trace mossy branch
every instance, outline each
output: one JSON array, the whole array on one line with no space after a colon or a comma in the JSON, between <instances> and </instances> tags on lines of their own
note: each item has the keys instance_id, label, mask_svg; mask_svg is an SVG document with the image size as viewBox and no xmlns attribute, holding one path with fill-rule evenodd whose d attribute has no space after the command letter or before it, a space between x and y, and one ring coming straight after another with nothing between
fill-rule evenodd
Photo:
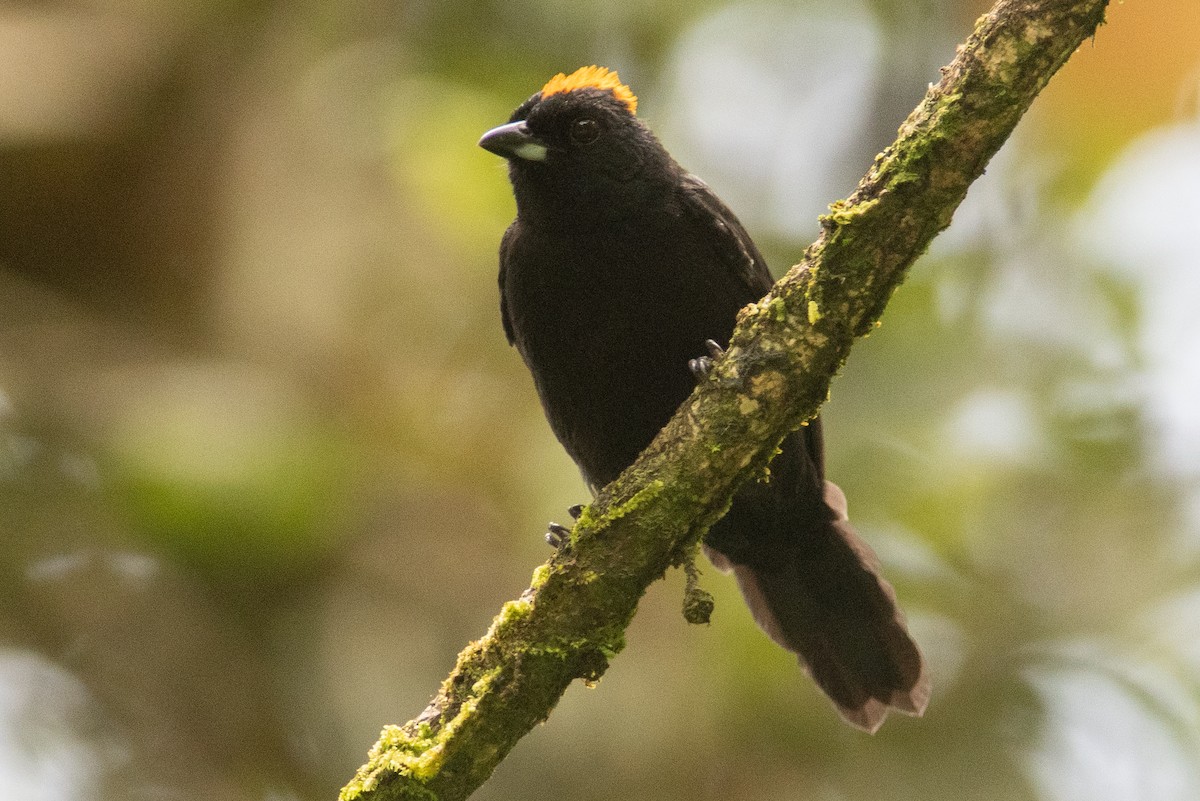
<instances>
[{"instance_id":1,"label":"mossy branch","mask_svg":"<svg viewBox=\"0 0 1200 801\"><path fill-rule=\"evenodd\" d=\"M1107 0L1002 0L986 15L918 107L901 126L897 141L879 156L852 196L831 206L817 241L765 298L743 310L727 353L641 457L582 513L568 546L535 571L529 590L503 608L484 637L468 646L424 714L402 726L388 726L353 781L341 792L342 799L464 799L480 786L520 738L548 715L573 679L597 680L624 645L624 633L647 586L686 558L703 532L725 512L739 484L762 472L782 438L816 413L855 338L871 330L908 268L949 221L964 195L1047 81L1102 21Z\"/></svg>"}]
</instances>

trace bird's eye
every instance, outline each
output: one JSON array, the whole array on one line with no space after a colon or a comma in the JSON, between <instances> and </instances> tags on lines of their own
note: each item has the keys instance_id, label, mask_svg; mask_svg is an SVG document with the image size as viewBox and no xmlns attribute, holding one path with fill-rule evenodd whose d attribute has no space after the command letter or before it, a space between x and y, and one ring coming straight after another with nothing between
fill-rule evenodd
<instances>
[{"instance_id":1,"label":"bird's eye","mask_svg":"<svg viewBox=\"0 0 1200 801\"><path fill-rule=\"evenodd\" d=\"M595 141L600 135L600 124L594 119L585 117L577 120L573 123L570 133L572 141L578 144L589 144Z\"/></svg>"}]
</instances>

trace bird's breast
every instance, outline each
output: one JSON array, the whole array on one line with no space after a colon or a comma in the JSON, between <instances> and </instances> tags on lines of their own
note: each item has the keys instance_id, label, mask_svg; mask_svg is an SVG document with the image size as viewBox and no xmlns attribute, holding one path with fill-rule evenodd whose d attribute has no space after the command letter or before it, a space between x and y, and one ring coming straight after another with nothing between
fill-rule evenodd
<instances>
[{"instance_id":1,"label":"bird's breast","mask_svg":"<svg viewBox=\"0 0 1200 801\"><path fill-rule=\"evenodd\" d=\"M648 444L694 387L687 360L702 354L706 337L724 341L732 328L739 300L715 278L701 248L694 247L678 232L637 230L633 227L592 236L546 236L526 230L514 245L505 267L504 300L516 344L533 375L543 405L556 435L593 483L608 483Z\"/></svg>"}]
</instances>

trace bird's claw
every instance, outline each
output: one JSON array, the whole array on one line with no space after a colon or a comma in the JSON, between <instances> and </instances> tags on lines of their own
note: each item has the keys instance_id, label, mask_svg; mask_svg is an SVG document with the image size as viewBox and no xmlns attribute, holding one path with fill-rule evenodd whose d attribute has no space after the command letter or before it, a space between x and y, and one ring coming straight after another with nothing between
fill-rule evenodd
<instances>
[{"instance_id":1,"label":"bird's claw","mask_svg":"<svg viewBox=\"0 0 1200 801\"><path fill-rule=\"evenodd\" d=\"M553 547L559 550L563 549L570 541L571 529L556 522L550 522L548 526L548 530L545 536L546 542Z\"/></svg>"},{"instance_id":2,"label":"bird's claw","mask_svg":"<svg viewBox=\"0 0 1200 801\"><path fill-rule=\"evenodd\" d=\"M569 544L570 541L571 529L566 526L551 521L548 525L548 530L545 536L546 542L553 547L560 550ZM578 520L584 508L584 504L575 504L568 508L568 512L573 519Z\"/></svg>"},{"instance_id":3,"label":"bird's claw","mask_svg":"<svg viewBox=\"0 0 1200 801\"><path fill-rule=\"evenodd\" d=\"M724 354L724 350L718 343L711 339L707 339L704 343L705 347L708 351L709 355L690 359L688 362L688 367L698 383L706 379L712 368L714 360L718 358Z\"/></svg>"}]
</instances>

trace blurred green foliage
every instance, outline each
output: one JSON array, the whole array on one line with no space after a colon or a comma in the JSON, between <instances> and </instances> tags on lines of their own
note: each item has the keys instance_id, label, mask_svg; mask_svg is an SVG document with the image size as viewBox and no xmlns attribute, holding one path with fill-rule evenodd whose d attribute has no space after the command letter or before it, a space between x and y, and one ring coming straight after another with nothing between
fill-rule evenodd
<instances>
[{"instance_id":1,"label":"blurred green foliage","mask_svg":"<svg viewBox=\"0 0 1200 801\"><path fill-rule=\"evenodd\" d=\"M543 523L586 497L583 484L544 424L528 377L501 333L495 288L496 248L513 210L503 165L474 142L554 73L595 62L619 69L667 146L732 202L779 272L799 256L824 205L847 193L985 7L981 2L584 3L520 2L93 5L0 12L0 798L331 799L382 727L418 714L461 649L544 560ZM830 473L846 490L857 527L877 546L932 665L935 695L924 720L891 720L873 739L843 726L789 658L758 633L728 580L708 570L702 581L718 602L711 627L683 624L681 576L670 576L645 599L620 657L596 689L572 688L549 721L517 747L478 798L1195 800L1200 786L1200 362L1196 362L1200 199L1200 13L1192 0L1113 5L1109 22L1057 77L836 381L826 413Z\"/></svg>"}]
</instances>

